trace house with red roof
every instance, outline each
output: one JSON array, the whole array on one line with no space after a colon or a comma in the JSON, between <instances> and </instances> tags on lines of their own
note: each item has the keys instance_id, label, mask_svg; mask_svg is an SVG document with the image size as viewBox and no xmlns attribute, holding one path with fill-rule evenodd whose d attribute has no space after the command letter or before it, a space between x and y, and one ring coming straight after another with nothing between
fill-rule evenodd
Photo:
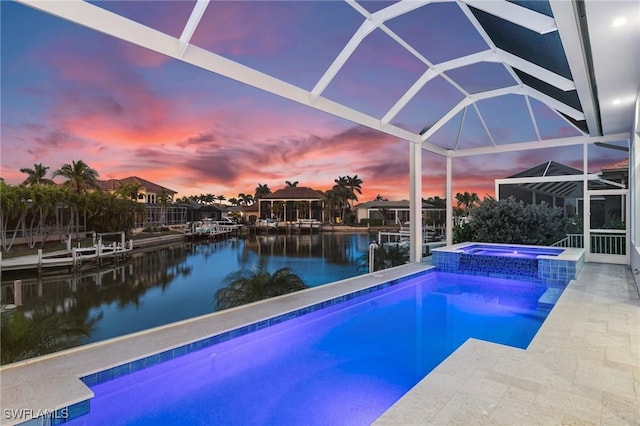
<instances>
[{"instance_id":1,"label":"house with red roof","mask_svg":"<svg viewBox=\"0 0 640 426\"><path fill-rule=\"evenodd\" d=\"M167 201L170 203L173 202L174 197L177 192L173 190L136 176L132 176L121 179L97 180L96 183L99 188L105 191L113 193L117 192L122 186L128 185L137 188L137 192L136 201L149 204L158 204L163 194L168 197Z\"/></svg>"}]
</instances>

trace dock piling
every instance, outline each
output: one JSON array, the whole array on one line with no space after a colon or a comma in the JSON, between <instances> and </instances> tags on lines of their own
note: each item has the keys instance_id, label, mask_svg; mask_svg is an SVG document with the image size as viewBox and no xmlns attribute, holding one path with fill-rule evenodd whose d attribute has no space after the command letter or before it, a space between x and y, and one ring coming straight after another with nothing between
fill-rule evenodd
<instances>
[{"instance_id":1,"label":"dock piling","mask_svg":"<svg viewBox=\"0 0 640 426\"><path fill-rule=\"evenodd\" d=\"M14 305L19 306L23 305L22 304L22 280L15 280L14 283Z\"/></svg>"}]
</instances>

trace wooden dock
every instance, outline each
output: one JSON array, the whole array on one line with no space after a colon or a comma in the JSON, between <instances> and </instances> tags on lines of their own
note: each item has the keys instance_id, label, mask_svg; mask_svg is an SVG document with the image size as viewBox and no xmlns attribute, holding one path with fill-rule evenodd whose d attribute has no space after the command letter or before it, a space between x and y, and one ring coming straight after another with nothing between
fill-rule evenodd
<instances>
[{"instance_id":1,"label":"wooden dock","mask_svg":"<svg viewBox=\"0 0 640 426\"><path fill-rule=\"evenodd\" d=\"M63 267L74 269L81 267L84 263L93 263L99 266L106 260L118 260L127 256L133 249L133 241L131 240L127 243L124 236L124 231L119 233L110 233L98 234L93 246L89 247L76 247L72 248L70 240L67 243L67 250L45 253L40 248L36 255L30 255L7 259L2 259L2 254L0 251L0 271L10 271L36 269L40 270L44 268ZM120 241L115 241L109 244L103 243L103 237L116 235L120 237Z\"/></svg>"},{"instance_id":2,"label":"wooden dock","mask_svg":"<svg viewBox=\"0 0 640 426\"><path fill-rule=\"evenodd\" d=\"M133 248L133 243L131 241L123 247L121 244L115 243L106 246L100 245L83 248L73 248L71 252L63 251L44 253L39 249L37 255L30 255L7 259L2 259L0 252L0 269L3 271L8 271L62 267L74 269L81 267L84 263L94 263L99 265L104 261L110 259L118 259L126 257Z\"/></svg>"}]
</instances>

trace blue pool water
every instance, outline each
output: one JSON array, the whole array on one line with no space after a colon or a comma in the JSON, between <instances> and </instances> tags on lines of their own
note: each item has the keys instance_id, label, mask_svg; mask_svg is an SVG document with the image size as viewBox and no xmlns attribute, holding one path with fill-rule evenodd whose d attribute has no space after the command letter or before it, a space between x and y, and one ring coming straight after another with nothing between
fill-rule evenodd
<instances>
[{"instance_id":1,"label":"blue pool water","mask_svg":"<svg viewBox=\"0 0 640 426\"><path fill-rule=\"evenodd\" d=\"M547 290L546 286L528 282L437 272L431 272L388 288L263 329L94 386L90 414L71 421L70 425L213 425L367 425L371 423L458 347L471 337L521 348L527 347L549 312L549 304L537 302Z\"/></svg>"}]
</instances>

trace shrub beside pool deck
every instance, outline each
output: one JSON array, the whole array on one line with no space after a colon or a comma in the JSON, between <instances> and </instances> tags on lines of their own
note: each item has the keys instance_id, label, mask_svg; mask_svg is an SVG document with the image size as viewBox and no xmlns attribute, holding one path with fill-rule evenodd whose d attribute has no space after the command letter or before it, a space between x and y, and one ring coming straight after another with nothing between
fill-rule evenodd
<instances>
[{"instance_id":1,"label":"shrub beside pool deck","mask_svg":"<svg viewBox=\"0 0 640 426\"><path fill-rule=\"evenodd\" d=\"M488 243L467 242L432 250L432 262L438 271L503 278L508 278L540 283L550 286L566 286L569 281L576 279L584 264L584 250L577 248L554 248L542 246L536 246Z\"/></svg>"}]
</instances>

